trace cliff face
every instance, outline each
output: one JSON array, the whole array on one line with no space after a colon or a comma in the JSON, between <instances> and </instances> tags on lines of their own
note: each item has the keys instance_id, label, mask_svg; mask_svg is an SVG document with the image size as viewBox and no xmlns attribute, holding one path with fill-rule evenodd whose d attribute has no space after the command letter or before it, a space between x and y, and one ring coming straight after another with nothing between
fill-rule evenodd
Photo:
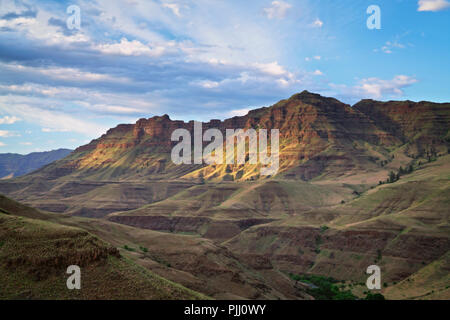
<instances>
[{"instance_id":1,"label":"cliff face","mask_svg":"<svg viewBox=\"0 0 450 320\"><path fill-rule=\"evenodd\" d=\"M394 135L406 145L406 153L411 156L416 156L424 155L428 153L447 153L450 140L449 124L450 122L450 103L434 103L422 101L417 103L410 101L399 101L381 102L370 100L363 100L354 106L355 109L371 118L378 127Z\"/></svg>"},{"instance_id":2,"label":"cliff face","mask_svg":"<svg viewBox=\"0 0 450 320\"><path fill-rule=\"evenodd\" d=\"M437 104L426 102L380 102L369 100L364 100L352 107L332 98L327 98L304 91L272 106L250 111L247 115L223 120L212 120L202 125L204 131L210 128L217 128L225 134L225 129L280 129L280 169L277 173L292 179L310 180L322 174L339 176L360 168L375 169L380 166L376 162L389 161L388 153L406 143L404 153L411 157L433 152L447 153L450 139L448 132L450 119L449 104ZM194 179L202 178L215 181L230 180L238 181L260 179L259 168L248 164L227 166L186 165L176 166L170 161L170 152L175 143L169 140L174 129L183 128L193 133L194 122L175 121L164 115L146 119L140 119L134 124L119 125L87 145L79 147L68 157L47 167L37 174L53 179L72 175L78 178L92 178L96 180L148 180L173 178Z\"/></svg>"},{"instance_id":3,"label":"cliff face","mask_svg":"<svg viewBox=\"0 0 450 320\"><path fill-rule=\"evenodd\" d=\"M217 128L225 134L225 129L279 129L280 136L279 169L275 178L293 181L329 181L360 185L354 187L352 191L362 190L385 179L390 170L397 170L401 164L404 168L413 160L425 159L447 154L450 147L449 125L450 121L450 105L425 102L382 102L364 100L352 107L337 100L304 91L269 107L252 110L247 115L223 120L213 120L202 124L203 132L210 128ZM135 124L122 124L109 130L104 135L77 149L68 156L24 177L0 183L0 191L42 209L91 216L101 216L114 211L134 209L146 204L165 199L192 185L205 182L242 182L263 181L269 177L260 175L260 166L247 163L240 165L220 164L216 165L192 164L175 165L171 160L171 151L176 142L170 140L173 131L182 128L189 130L193 138L194 121L187 122L171 120L167 115L138 120Z\"/></svg>"}]
</instances>

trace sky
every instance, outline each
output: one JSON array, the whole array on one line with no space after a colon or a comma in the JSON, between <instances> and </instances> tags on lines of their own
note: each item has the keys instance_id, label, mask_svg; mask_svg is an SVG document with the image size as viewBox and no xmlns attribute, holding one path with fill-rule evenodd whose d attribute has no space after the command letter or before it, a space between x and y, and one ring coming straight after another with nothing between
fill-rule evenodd
<instances>
[{"instance_id":1,"label":"sky","mask_svg":"<svg viewBox=\"0 0 450 320\"><path fill-rule=\"evenodd\" d=\"M75 148L101 136L110 128L122 123L133 123L138 119L167 114L173 119L206 121L246 114L251 109L270 105L304 90L331 96L351 105L362 99L450 102L450 0L245 0L88 0L54 1L0 0L0 153L10 152L23 154L60 148ZM372 5L379 6L380 28L368 28L375 12L366 10ZM75 11L67 9L74 4L79 10L79 29Z\"/></svg>"}]
</instances>

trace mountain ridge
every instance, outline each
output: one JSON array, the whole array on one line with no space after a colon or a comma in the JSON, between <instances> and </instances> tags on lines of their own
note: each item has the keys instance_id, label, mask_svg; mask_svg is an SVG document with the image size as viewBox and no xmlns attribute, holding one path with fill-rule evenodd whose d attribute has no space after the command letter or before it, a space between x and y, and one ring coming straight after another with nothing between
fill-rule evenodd
<instances>
[{"instance_id":1,"label":"mountain ridge","mask_svg":"<svg viewBox=\"0 0 450 320\"><path fill-rule=\"evenodd\" d=\"M449 104L402 102L376 102L372 100L363 100L352 107L335 99L304 91L273 105L249 111L246 116L237 116L223 121L215 119L202 124L204 130L215 127L220 130L241 128L245 129L276 128L280 133L280 158L277 178L295 181L316 181L339 180L354 185L352 191L361 192L385 179L389 171L408 166L411 162L421 158L425 159L448 153L450 142L448 130L450 126ZM193 132L194 121L171 120L168 115L140 119L134 124L122 124L110 129L100 137L78 148L66 157L52 163L28 175L0 183L0 191L26 203L45 210L90 215L84 208L87 204L74 206L75 200L86 196L97 204L88 207L95 215L133 209L174 195L184 188L206 182L220 183L229 181L240 182L271 179L259 175L259 166L246 163L242 165L208 165L204 164L176 165L171 161L171 149L177 143L170 140L172 131L181 127ZM108 198L108 192L115 194L121 199L99 205L98 201ZM41 197L42 192L49 192L54 198ZM414 117L398 111L413 110ZM151 184L158 181L164 189L158 189ZM356 183L358 176L364 176L364 183ZM415 116L422 120L416 122ZM135 192L131 198L129 192ZM67 189L61 193L63 186Z\"/></svg>"},{"instance_id":2,"label":"mountain ridge","mask_svg":"<svg viewBox=\"0 0 450 320\"><path fill-rule=\"evenodd\" d=\"M73 150L61 148L53 150L41 152L34 152L24 155L16 153L4 153L0 154L0 175L3 179L15 177L23 175L29 173L42 167L56 160L63 158L73 151Z\"/></svg>"}]
</instances>

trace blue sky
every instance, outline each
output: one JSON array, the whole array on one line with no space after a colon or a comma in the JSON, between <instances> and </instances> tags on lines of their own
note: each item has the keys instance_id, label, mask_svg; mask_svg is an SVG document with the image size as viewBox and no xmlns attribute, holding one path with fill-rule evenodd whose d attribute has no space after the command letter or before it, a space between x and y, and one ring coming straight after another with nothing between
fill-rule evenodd
<instances>
[{"instance_id":1,"label":"blue sky","mask_svg":"<svg viewBox=\"0 0 450 320\"><path fill-rule=\"evenodd\" d=\"M42 1L0 0L0 153L11 152L25 153L55 149L61 147L74 148L90 141L120 123L133 123L140 118L168 114L172 119L197 120L221 119L244 114L250 109L270 105L295 93L306 90L337 98L350 105L364 98L383 100L403 100L449 102L450 98L450 0L297 0L259 1L209 0L146 0ZM381 12L381 29L368 30L366 22L370 15L365 12L370 5L379 5ZM68 5L78 5L81 15L81 29L69 30L66 22L70 15L66 12Z\"/></svg>"}]
</instances>

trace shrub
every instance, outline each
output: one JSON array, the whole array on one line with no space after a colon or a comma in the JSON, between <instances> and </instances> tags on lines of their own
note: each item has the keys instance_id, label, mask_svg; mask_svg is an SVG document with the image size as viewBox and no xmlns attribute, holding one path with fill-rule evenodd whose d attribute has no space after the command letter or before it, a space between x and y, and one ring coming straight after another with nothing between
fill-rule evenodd
<instances>
[{"instance_id":1,"label":"shrub","mask_svg":"<svg viewBox=\"0 0 450 320\"><path fill-rule=\"evenodd\" d=\"M353 295L350 290L343 290L344 285L338 285L339 281L331 277L320 276L316 275L299 275L289 274L291 278L296 281L300 281L309 284L314 285L314 287L306 290L311 295L316 299L321 300L356 300L357 297Z\"/></svg>"},{"instance_id":2,"label":"shrub","mask_svg":"<svg viewBox=\"0 0 450 320\"><path fill-rule=\"evenodd\" d=\"M135 249L127 246L128 245L124 245L123 248L128 251L135 251Z\"/></svg>"},{"instance_id":3,"label":"shrub","mask_svg":"<svg viewBox=\"0 0 450 320\"><path fill-rule=\"evenodd\" d=\"M369 292L365 298L365 300L385 300L385 298L382 294L378 293L373 294Z\"/></svg>"},{"instance_id":4,"label":"shrub","mask_svg":"<svg viewBox=\"0 0 450 320\"><path fill-rule=\"evenodd\" d=\"M140 245L140 250L145 253L149 252L148 251L148 248L141 246Z\"/></svg>"}]
</instances>

